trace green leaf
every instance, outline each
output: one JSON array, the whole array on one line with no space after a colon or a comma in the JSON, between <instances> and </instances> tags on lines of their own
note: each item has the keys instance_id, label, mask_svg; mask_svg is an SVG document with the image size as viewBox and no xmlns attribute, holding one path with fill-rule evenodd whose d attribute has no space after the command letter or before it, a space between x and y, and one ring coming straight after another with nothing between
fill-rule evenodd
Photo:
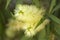
<instances>
[{"instance_id":1,"label":"green leaf","mask_svg":"<svg viewBox=\"0 0 60 40\"><path fill-rule=\"evenodd\" d=\"M7 2L5 8L6 9L7 9L11 1L12 0L7 0Z\"/></svg>"},{"instance_id":2,"label":"green leaf","mask_svg":"<svg viewBox=\"0 0 60 40\"><path fill-rule=\"evenodd\" d=\"M16 2L16 6L18 4L22 4L23 2L23 0L17 0Z\"/></svg>"},{"instance_id":3,"label":"green leaf","mask_svg":"<svg viewBox=\"0 0 60 40\"><path fill-rule=\"evenodd\" d=\"M24 35L20 40L31 40L31 38Z\"/></svg>"},{"instance_id":4,"label":"green leaf","mask_svg":"<svg viewBox=\"0 0 60 40\"><path fill-rule=\"evenodd\" d=\"M0 4L0 9L1 11L5 9L6 1L7 0L0 0L1 1Z\"/></svg>"},{"instance_id":5,"label":"green leaf","mask_svg":"<svg viewBox=\"0 0 60 40\"><path fill-rule=\"evenodd\" d=\"M50 30L51 32L50 27L51 26L49 22L48 26L47 24L45 30L46 28L46 34L47 40L50 40L50 36L49 38L50 34Z\"/></svg>"},{"instance_id":6,"label":"green leaf","mask_svg":"<svg viewBox=\"0 0 60 40\"><path fill-rule=\"evenodd\" d=\"M1 22L0 23L0 40L2 40L3 30L3 26Z\"/></svg>"},{"instance_id":7,"label":"green leaf","mask_svg":"<svg viewBox=\"0 0 60 40\"><path fill-rule=\"evenodd\" d=\"M48 15L52 21L56 22L56 23L60 24L60 19L53 15Z\"/></svg>"},{"instance_id":8,"label":"green leaf","mask_svg":"<svg viewBox=\"0 0 60 40\"><path fill-rule=\"evenodd\" d=\"M4 22L2 13L0 11L0 40L2 40L2 39L4 32L4 27L3 22Z\"/></svg>"},{"instance_id":9,"label":"green leaf","mask_svg":"<svg viewBox=\"0 0 60 40\"><path fill-rule=\"evenodd\" d=\"M34 4L38 7L40 7L40 4L39 0L32 0Z\"/></svg>"},{"instance_id":10,"label":"green leaf","mask_svg":"<svg viewBox=\"0 0 60 40\"><path fill-rule=\"evenodd\" d=\"M57 38L56 37L57 40L60 39L60 24L55 23L53 24L54 26L54 34L55 34Z\"/></svg>"},{"instance_id":11,"label":"green leaf","mask_svg":"<svg viewBox=\"0 0 60 40\"><path fill-rule=\"evenodd\" d=\"M59 4L53 9L52 13L58 10L59 8L60 10L60 4Z\"/></svg>"},{"instance_id":12,"label":"green leaf","mask_svg":"<svg viewBox=\"0 0 60 40\"><path fill-rule=\"evenodd\" d=\"M38 40L47 40L46 34L46 30L44 29L39 32L37 38L38 36Z\"/></svg>"},{"instance_id":13,"label":"green leaf","mask_svg":"<svg viewBox=\"0 0 60 40\"><path fill-rule=\"evenodd\" d=\"M51 3L49 11L49 15L51 13L53 9L56 4L56 0L52 0Z\"/></svg>"},{"instance_id":14,"label":"green leaf","mask_svg":"<svg viewBox=\"0 0 60 40\"><path fill-rule=\"evenodd\" d=\"M5 23L5 19L2 12L0 10L0 22Z\"/></svg>"}]
</instances>

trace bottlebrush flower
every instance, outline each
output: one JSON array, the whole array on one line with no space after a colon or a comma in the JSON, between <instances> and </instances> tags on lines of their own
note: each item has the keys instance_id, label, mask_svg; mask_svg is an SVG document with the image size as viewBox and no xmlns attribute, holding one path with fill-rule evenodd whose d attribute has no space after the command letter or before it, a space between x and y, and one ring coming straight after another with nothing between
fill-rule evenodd
<instances>
[{"instance_id":1,"label":"bottlebrush flower","mask_svg":"<svg viewBox=\"0 0 60 40\"><path fill-rule=\"evenodd\" d=\"M40 9L33 5L22 5L18 4L16 7L16 9L14 11L14 15L12 15L16 18L15 19L11 19L7 25L8 26L10 26L7 28L11 28L10 27L14 29L15 31L24 30L25 32L24 33L29 36L31 35L31 36L35 35L35 31L34 33L35 28L38 23L43 17L45 13L45 9L43 7L41 8Z\"/></svg>"},{"instance_id":2,"label":"bottlebrush flower","mask_svg":"<svg viewBox=\"0 0 60 40\"><path fill-rule=\"evenodd\" d=\"M45 13L44 14L45 10L44 8L40 8L40 9L33 5L17 5L17 6L14 13L16 14L14 15L16 19L24 22L25 23L27 24L21 28L25 29L26 26L26 28L30 26L32 27L35 27L37 24L41 19ZM28 26L27 27L27 25L28 25Z\"/></svg>"}]
</instances>

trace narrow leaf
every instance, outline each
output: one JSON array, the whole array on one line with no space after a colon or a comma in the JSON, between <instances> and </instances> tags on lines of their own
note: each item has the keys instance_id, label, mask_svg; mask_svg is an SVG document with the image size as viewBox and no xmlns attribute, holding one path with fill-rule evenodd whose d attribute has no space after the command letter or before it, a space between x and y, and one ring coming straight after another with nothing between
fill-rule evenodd
<instances>
[{"instance_id":1,"label":"narrow leaf","mask_svg":"<svg viewBox=\"0 0 60 40\"><path fill-rule=\"evenodd\" d=\"M7 9L11 1L12 0L7 0L7 2L5 8L6 9Z\"/></svg>"},{"instance_id":2,"label":"narrow leaf","mask_svg":"<svg viewBox=\"0 0 60 40\"><path fill-rule=\"evenodd\" d=\"M49 15L53 9L53 8L56 4L56 0L52 0L51 3L49 11Z\"/></svg>"},{"instance_id":3,"label":"narrow leaf","mask_svg":"<svg viewBox=\"0 0 60 40\"><path fill-rule=\"evenodd\" d=\"M52 13L59 9L60 9L60 4L59 4L53 9Z\"/></svg>"},{"instance_id":4,"label":"narrow leaf","mask_svg":"<svg viewBox=\"0 0 60 40\"><path fill-rule=\"evenodd\" d=\"M39 0L32 0L34 4L38 7L40 7L40 4Z\"/></svg>"},{"instance_id":5,"label":"narrow leaf","mask_svg":"<svg viewBox=\"0 0 60 40\"><path fill-rule=\"evenodd\" d=\"M59 24L60 24L60 19L53 15L47 15L51 18L50 19Z\"/></svg>"}]
</instances>

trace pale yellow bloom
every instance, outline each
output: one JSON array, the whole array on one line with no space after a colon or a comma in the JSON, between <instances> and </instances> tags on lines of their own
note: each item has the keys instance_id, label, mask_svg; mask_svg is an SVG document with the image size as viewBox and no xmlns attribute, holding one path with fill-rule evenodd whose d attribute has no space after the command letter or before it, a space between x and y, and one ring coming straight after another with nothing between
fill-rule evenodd
<instances>
[{"instance_id":1,"label":"pale yellow bloom","mask_svg":"<svg viewBox=\"0 0 60 40\"><path fill-rule=\"evenodd\" d=\"M33 37L36 33L35 34L35 29L32 28L30 29L25 30L24 34L25 32L25 36L29 37Z\"/></svg>"},{"instance_id":2,"label":"pale yellow bloom","mask_svg":"<svg viewBox=\"0 0 60 40\"><path fill-rule=\"evenodd\" d=\"M19 5L21 4L17 5L16 9L15 10L15 18L18 20L25 22L26 24L23 28L24 30L24 28L29 26L34 27L37 25L37 24L41 19L45 13L44 14L45 10L44 8L40 8L40 9L33 5Z\"/></svg>"},{"instance_id":3,"label":"pale yellow bloom","mask_svg":"<svg viewBox=\"0 0 60 40\"><path fill-rule=\"evenodd\" d=\"M33 5L21 5L19 3L14 11L15 14L14 15L15 19L11 19L7 25L8 26L10 26L7 28L11 28L16 31L22 30L26 31L24 32L26 36L31 36L35 35L35 31L34 31L36 26L38 23L43 17L45 13L45 9L43 7L41 8L40 9ZM8 32L8 31L7 30L7 32Z\"/></svg>"},{"instance_id":4,"label":"pale yellow bloom","mask_svg":"<svg viewBox=\"0 0 60 40\"><path fill-rule=\"evenodd\" d=\"M8 25L7 23L8 28L6 30L6 34L7 36L12 38L13 37L14 37L16 32L21 30L21 27L24 25L22 21L21 22L16 20L17 19L10 19Z\"/></svg>"},{"instance_id":5,"label":"pale yellow bloom","mask_svg":"<svg viewBox=\"0 0 60 40\"><path fill-rule=\"evenodd\" d=\"M8 24L6 25L9 27L13 28L13 30L20 30L21 28L24 24L22 21L18 21L15 19L10 19Z\"/></svg>"}]
</instances>

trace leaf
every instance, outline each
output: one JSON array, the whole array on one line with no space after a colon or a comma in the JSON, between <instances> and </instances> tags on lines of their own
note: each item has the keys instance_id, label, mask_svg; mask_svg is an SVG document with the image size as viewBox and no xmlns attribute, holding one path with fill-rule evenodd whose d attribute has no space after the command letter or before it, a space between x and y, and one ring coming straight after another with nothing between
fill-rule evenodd
<instances>
[{"instance_id":1,"label":"leaf","mask_svg":"<svg viewBox=\"0 0 60 40\"><path fill-rule=\"evenodd\" d=\"M23 2L23 0L17 0L16 2L16 6L18 4L22 4Z\"/></svg>"},{"instance_id":2,"label":"leaf","mask_svg":"<svg viewBox=\"0 0 60 40\"><path fill-rule=\"evenodd\" d=\"M12 0L7 0L7 2L5 8L6 9L7 9L11 1Z\"/></svg>"},{"instance_id":3,"label":"leaf","mask_svg":"<svg viewBox=\"0 0 60 40\"><path fill-rule=\"evenodd\" d=\"M3 22L4 22L1 11L0 13L0 40L2 40L2 37L4 33L4 27Z\"/></svg>"},{"instance_id":4,"label":"leaf","mask_svg":"<svg viewBox=\"0 0 60 40\"><path fill-rule=\"evenodd\" d=\"M38 38L38 40L47 40L46 35L46 30L44 29L40 31L37 36Z\"/></svg>"},{"instance_id":5,"label":"leaf","mask_svg":"<svg viewBox=\"0 0 60 40\"><path fill-rule=\"evenodd\" d=\"M2 12L0 10L0 22L5 23L5 19Z\"/></svg>"},{"instance_id":6,"label":"leaf","mask_svg":"<svg viewBox=\"0 0 60 40\"><path fill-rule=\"evenodd\" d=\"M1 22L0 23L0 40L2 40L3 30L3 26Z\"/></svg>"},{"instance_id":7,"label":"leaf","mask_svg":"<svg viewBox=\"0 0 60 40\"><path fill-rule=\"evenodd\" d=\"M52 0L49 11L49 15L51 13L53 9L56 4L56 0Z\"/></svg>"},{"instance_id":8,"label":"leaf","mask_svg":"<svg viewBox=\"0 0 60 40\"><path fill-rule=\"evenodd\" d=\"M34 4L38 7L40 7L40 4L39 0L32 0Z\"/></svg>"},{"instance_id":9,"label":"leaf","mask_svg":"<svg viewBox=\"0 0 60 40\"><path fill-rule=\"evenodd\" d=\"M31 38L27 37L25 35L19 40L31 40Z\"/></svg>"},{"instance_id":10,"label":"leaf","mask_svg":"<svg viewBox=\"0 0 60 40\"><path fill-rule=\"evenodd\" d=\"M0 9L1 11L5 9L6 1L7 0L0 0L1 1L0 4Z\"/></svg>"},{"instance_id":11,"label":"leaf","mask_svg":"<svg viewBox=\"0 0 60 40\"><path fill-rule=\"evenodd\" d=\"M2 29L3 27L1 21L0 23L0 36L2 33Z\"/></svg>"},{"instance_id":12,"label":"leaf","mask_svg":"<svg viewBox=\"0 0 60 40\"><path fill-rule=\"evenodd\" d=\"M60 19L53 15L48 15L52 21L56 22L56 23L60 24Z\"/></svg>"},{"instance_id":13,"label":"leaf","mask_svg":"<svg viewBox=\"0 0 60 40\"><path fill-rule=\"evenodd\" d=\"M47 24L45 30L46 28L46 34L47 40L50 40L50 36L49 38L50 34L50 30L51 32L50 27L51 26L49 22L48 26Z\"/></svg>"},{"instance_id":14,"label":"leaf","mask_svg":"<svg viewBox=\"0 0 60 40\"><path fill-rule=\"evenodd\" d=\"M53 9L52 13L58 10L59 8L60 10L60 4L59 4Z\"/></svg>"},{"instance_id":15,"label":"leaf","mask_svg":"<svg viewBox=\"0 0 60 40\"><path fill-rule=\"evenodd\" d=\"M60 24L55 23L53 24L54 26L54 33L56 37L57 40L59 39L60 40Z\"/></svg>"}]
</instances>

